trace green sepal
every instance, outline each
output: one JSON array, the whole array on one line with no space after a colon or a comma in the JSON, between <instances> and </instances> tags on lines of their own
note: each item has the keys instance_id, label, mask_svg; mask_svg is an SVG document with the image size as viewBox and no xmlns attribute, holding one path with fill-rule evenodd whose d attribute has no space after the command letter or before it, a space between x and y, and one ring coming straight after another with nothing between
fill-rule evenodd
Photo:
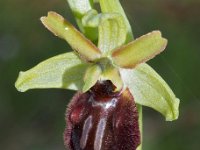
<instances>
[{"instance_id":1,"label":"green sepal","mask_svg":"<svg viewBox=\"0 0 200 150\"><path fill-rule=\"evenodd\" d=\"M95 85L95 84L100 78L100 74L101 76L102 71L100 66L96 64L91 64L87 69L85 74L84 77L84 85L82 91L84 92L88 91L91 87Z\"/></svg>"},{"instance_id":2,"label":"green sepal","mask_svg":"<svg viewBox=\"0 0 200 150\"><path fill-rule=\"evenodd\" d=\"M103 56L106 56L110 54L112 50L121 46L126 42L127 31L127 27L125 23L124 22L124 18L118 13L105 13L97 14L99 13L95 10L90 10L82 19L82 23L85 28L92 29L90 28L97 29L92 31L97 31L98 39L98 47L101 51L103 54Z\"/></svg>"},{"instance_id":3,"label":"green sepal","mask_svg":"<svg viewBox=\"0 0 200 150\"><path fill-rule=\"evenodd\" d=\"M114 51L112 54L112 58L114 63L118 66L122 68L133 68L137 65L147 61L151 59L164 50L167 44L167 40L164 38L162 38L161 33L160 31L154 31L152 32L142 36L135 40L115 50Z\"/></svg>"},{"instance_id":4,"label":"green sepal","mask_svg":"<svg viewBox=\"0 0 200 150\"><path fill-rule=\"evenodd\" d=\"M179 104L179 100L174 94L170 88L164 80L148 65L144 63L139 65L134 69L121 69L120 71L123 81L128 88L129 88L135 99L136 103L142 105L150 107L156 110L165 116L166 120L167 121L171 121L177 119L179 114L179 109L178 111Z\"/></svg>"},{"instance_id":5,"label":"green sepal","mask_svg":"<svg viewBox=\"0 0 200 150\"><path fill-rule=\"evenodd\" d=\"M16 87L18 91L23 92L28 91L26 90L32 89L55 88L59 88L75 90L82 90L84 83L83 78L86 70L88 66L89 65L85 63L73 52L69 52L67 53L61 54L48 59L40 63L31 69L27 71L18 73L20 74L15 84L15 88Z\"/></svg>"},{"instance_id":6,"label":"green sepal","mask_svg":"<svg viewBox=\"0 0 200 150\"><path fill-rule=\"evenodd\" d=\"M41 20L42 22L45 26L48 29L57 36L61 38L66 40L74 50L78 52L81 56L81 58L83 58L87 60L88 61L92 61L99 58L101 54L100 50L90 41L86 38L85 38L83 34L81 33L76 29L67 21L60 15L55 12L49 12L47 17L41 17Z\"/></svg>"},{"instance_id":7,"label":"green sepal","mask_svg":"<svg viewBox=\"0 0 200 150\"><path fill-rule=\"evenodd\" d=\"M124 21L125 25L126 23L126 27L128 31L126 39L127 42L131 41L133 38L132 30L128 20L124 11L119 1L120 0L99 0L100 6L103 14L104 13L117 13L119 14L123 17Z\"/></svg>"},{"instance_id":8,"label":"green sepal","mask_svg":"<svg viewBox=\"0 0 200 150\"><path fill-rule=\"evenodd\" d=\"M102 14L98 29L99 29L98 47L101 51L103 55L104 56L108 56L111 54L112 50L117 48L123 45L126 41L127 31L126 24L124 23L124 19L120 14L116 13L109 13L105 14Z\"/></svg>"}]
</instances>

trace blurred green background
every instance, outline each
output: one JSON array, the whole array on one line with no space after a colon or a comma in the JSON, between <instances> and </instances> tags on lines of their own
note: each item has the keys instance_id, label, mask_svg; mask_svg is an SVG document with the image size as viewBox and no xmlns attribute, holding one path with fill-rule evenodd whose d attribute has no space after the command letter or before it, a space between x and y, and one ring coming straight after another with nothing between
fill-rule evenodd
<instances>
[{"instance_id":1,"label":"blurred green background","mask_svg":"<svg viewBox=\"0 0 200 150\"><path fill-rule=\"evenodd\" d=\"M56 11L64 16L74 24L76 24L65 0L36 0L32 1L24 0L1 0L0 3L0 150L64 150L63 141L63 131L65 127L64 117L66 106L74 92L65 90L54 89L40 90L32 90L25 93L20 93L15 89L14 84L20 70L27 70L43 60L53 56L70 50L67 43L55 37L43 27L39 20L40 17L47 14L47 11L52 10ZM194 0L120 0L130 20L136 38L137 37L155 29L161 30L163 34L169 41L166 51L149 62L149 63L169 84L176 94L181 99L180 108L180 116L178 120L173 122L165 122L164 118L160 114L149 108L144 108L144 150L200 150L200 50L200 0Z\"/></svg>"}]
</instances>

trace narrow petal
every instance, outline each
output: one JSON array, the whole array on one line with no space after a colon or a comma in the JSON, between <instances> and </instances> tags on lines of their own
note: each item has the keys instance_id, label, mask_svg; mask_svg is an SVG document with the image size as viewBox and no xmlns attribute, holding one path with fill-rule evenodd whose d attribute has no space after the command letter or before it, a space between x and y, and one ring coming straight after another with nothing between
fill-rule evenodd
<instances>
[{"instance_id":1,"label":"narrow petal","mask_svg":"<svg viewBox=\"0 0 200 150\"><path fill-rule=\"evenodd\" d=\"M76 29L67 21L60 15L55 12L49 12L47 17L42 17L41 20L45 27L55 34L57 36L61 38L66 40L72 48L76 51L84 58L88 61L92 61L100 57L101 52L100 51L92 42L87 39Z\"/></svg>"},{"instance_id":2,"label":"narrow petal","mask_svg":"<svg viewBox=\"0 0 200 150\"><path fill-rule=\"evenodd\" d=\"M115 50L112 55L114 63L120 67L123 68L133 68L138 64L145 62L151 59L164 50L167 44L167 40L163 38L162 39L161 32L159 31L154 31L152 32L147 34L126 45Z\"/></svg>"}]
</instances>

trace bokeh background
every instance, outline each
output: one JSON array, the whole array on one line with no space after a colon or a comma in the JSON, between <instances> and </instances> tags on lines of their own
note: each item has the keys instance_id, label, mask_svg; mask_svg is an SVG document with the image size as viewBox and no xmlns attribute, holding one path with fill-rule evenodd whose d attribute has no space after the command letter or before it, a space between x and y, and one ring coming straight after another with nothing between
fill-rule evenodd
<instances>
[{"instance_id":1,"label":"bokeh background","mask_svg":"<svg viewBox=\"0 0 200 150\"><path fill-rule=\"evenodd\" d=\"M65 0L35 0L31 1L25 0L0 0L0 150L64 150L63 141L63 131L65 127L64 117L66 106L74 92L65 90L54 89L40 90L32 90L25 93L20 93L15 89L14 84L20 70L27 70L43 60L53 56L70 50L67 43L55 37L43 27L39 20L40 17L47 14L47 11L52 10L56 11L64 16L73 23L76 24ZM181 101L180 106L180 116L178 120L173 122L165 122L164 117L150 108L144 108L144 150L196 150L200 149L200 28L200 0L195 0L120 0L130 20L135 36L137 37L155 29L161 30L163 34L169 41L166 51L149 62L149 63L169 84Z\"/></svg>"}]
</instances>

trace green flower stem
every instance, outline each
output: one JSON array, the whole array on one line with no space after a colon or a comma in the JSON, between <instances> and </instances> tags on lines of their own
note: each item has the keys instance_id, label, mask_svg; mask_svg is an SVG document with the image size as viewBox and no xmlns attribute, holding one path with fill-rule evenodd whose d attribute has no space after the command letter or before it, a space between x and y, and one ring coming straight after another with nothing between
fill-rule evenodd
<instances>
[{"instance_id":1,"label":"green flower stem","mask_svg":"<svg viewBox=\"0 0 200 150\"><path fill-rule=\"evenodd\" d=\"M139 116L139 126L141 139L141 143L138 147L137 150L142 150L142 146L143 136L142 132L143 134L143 117L142 113L143 115L142 110L142 106L141 105L137 105L138 112Z\"/></svg>"}]
</instances>

